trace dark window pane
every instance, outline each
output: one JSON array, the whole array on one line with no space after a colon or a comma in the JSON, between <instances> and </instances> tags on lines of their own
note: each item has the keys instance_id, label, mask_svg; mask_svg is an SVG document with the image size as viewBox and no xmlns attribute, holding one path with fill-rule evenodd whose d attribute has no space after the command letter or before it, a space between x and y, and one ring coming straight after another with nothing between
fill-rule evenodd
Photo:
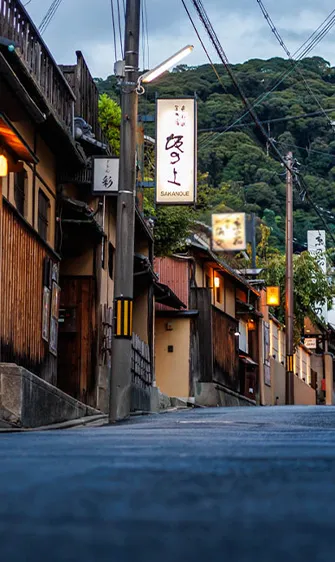
<instances>
[{"instance_id":1,"label":"dark window pane","mask_svg":"<svg viewBox=\"0 0 335 562\"><path fill-rule=\"evenodd\" d=\"M17 209L20 214L24 216L25 193L25 188L26 184L27 174L25 170L14 174L14 194L15 204Z\"/></svg>"},{"instance_id":2,"label":"dark window pane","mask_svg":"<svg viewBox=\"0 0 335 562\"><path fill-rule=\"evenodd\" d=\"M108 249L108 266L109 276L112 280L113 279L114 261L114 249L113 245L109 242Z\"/></svg>"},{"instance_id":3,"label":"dark window pane","mask_svg":"<svg viewBox=\"0 0 335 562\"><path fill-rule=\"evenodd\" d=\"M48 235L49 213L49 208L50 204L48 198L40 188L38 198L38 231L41 237L47 242Z\"/></svg>"}]
</instances>

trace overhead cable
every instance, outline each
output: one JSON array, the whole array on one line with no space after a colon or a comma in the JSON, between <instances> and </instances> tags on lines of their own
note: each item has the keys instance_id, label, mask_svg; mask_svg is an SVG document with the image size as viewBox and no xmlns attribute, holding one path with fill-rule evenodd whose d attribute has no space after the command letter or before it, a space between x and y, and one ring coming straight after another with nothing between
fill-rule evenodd
<instances>
[{"instance_id":1,"label":"overhead cable","mask_svg":"<svg viewBox=\"0 0 335 562\"><path fill-rule=\"evenodd\" d=\"M260 122L256 113L244 93L234 73L231 68L229 61L226 54L223 49L209 18L205 10L201 0L192 0L201 21L211 41L227 71L242 100L248 112L260 130L264 138L280 161L285 168L292 174L292 171L286 160L282 155L273 141L268 135L264 127ZM310 195L308 186L305 179L295 171L293 177L299 188L299 193L302 199L306 198L325 226L325 227L335 244L335 237L329 228L327 223L312 199Z\"/></svg>"},{"instance_id":2,"label":"overhead cable","mask_svg":"<svg viewBox=\"0 0 335 562\"><path fill-rule=\"evenodd\" d=\"M56 13L56 12L60 5L62 1L63 0L53 0L47 12L41 22L38 28L39 31L42 36L51 22Z\"/></svg>"},{"instance_id":3,"label":"overhead cable","mask_svg":"<svg viewBox=\"0 0 335 562\"><path fill-rule=\"evenodd\" d=\"M263 0L256 0L271 30L279 43L288 57L290 61L294 63L294 60L290 52L271 18L262 1ZM328 116L325 112L319 100L309 85L303 74L301 68L297 65L297 71L303 81L306 88L309 93L313 98L327 119L332 128L332 123Z\"/></svg>"},{"instance_id":4,"label":"overhead cable","mask_svg":"<svg viewBox=\"0 0 335 562\"><path fill-rule=\"evenodd\" d=\"M276 90L286 77L293 73L297 65L299 65L304 55L312 49L315 41L323 33L326 28L329 31L335 23L335 10L333 10L322 23L297 50L293 55L293 58L300 53L299 58L295 60L295 64L289 69L283 72L279 78L271 88L271 89L259 96L253 103L252 107L255 108L268 98L272 92ZM250 112L246 111L235 120L231 125L227 126L225 130L213 137L210 142L212 142L228 131L245 118ZM307 45L305 49L303 48Z\"/></svg>"}]
</instances>

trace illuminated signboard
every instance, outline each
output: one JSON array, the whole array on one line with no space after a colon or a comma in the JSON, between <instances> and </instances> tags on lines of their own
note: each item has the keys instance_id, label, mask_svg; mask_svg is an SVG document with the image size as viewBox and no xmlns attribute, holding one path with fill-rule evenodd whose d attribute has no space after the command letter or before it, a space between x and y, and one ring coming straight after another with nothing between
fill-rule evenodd
<instances>
[{"instance_id":1,"label":"illuminated signboard","mask_svg":"<svg viewBox=\"0 0 335 562\"><path fill-rule=\"evenodd\" d=\"M156 116L156 204L191 205L196 201L196 176L197 172L196 153L196 102L194 98L184 98L180 99L157 99Z\"/></svg>"},{"instance_id":2,"label":"illuminated signboard","mask_svg":"<svg viewBox=\"0 0 335 562\"><path fill-rule=\"evenodd\" d=\"M246 226L245 213L226 213L222 214L212 214L212 250L217 252L224 251L241 251L246 249Z\"/></svg>"}]
</instances>

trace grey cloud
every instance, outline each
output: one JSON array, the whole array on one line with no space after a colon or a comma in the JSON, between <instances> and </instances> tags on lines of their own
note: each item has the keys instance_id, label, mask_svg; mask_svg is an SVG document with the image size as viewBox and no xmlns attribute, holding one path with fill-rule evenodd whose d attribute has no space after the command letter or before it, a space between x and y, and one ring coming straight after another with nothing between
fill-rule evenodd
<instances>
[{"instance_id":1,"label":"grey cloud","mask_svg":"<svg viewBox=\"0 0 335 562\"><path fill-rule=\"evenodd\" d=\"M110 0L64 0L44 36L58 63L71 63L74 59L75 50L82 50L94 75L105 77L113 72L114 54L110 5ZM214 27L231 62L241 62L249 58L259 58L275 56L285 56L270 30L255 0L239 0L235 3L219 0L204 0L204 4L211 18ZM150 64L154 65L185 44L193 42L196 48L192 56L184 61L189 64L203 64L207 60L196 37L180 0L146 0L148 18L150 53ZM317 7L313 0L296 1L288 0L264 0L265 5L292 53L296 49L333 9L333 0L319 0ZM32 0L27 7L35 22L39 24L46 12L51 0ZM321 56L334 62L334 32L332 32L313 53ZM193 11L198 28L215 61L218 60L202 26ZM122 15L123 0L120 1Z\"/></svg>"}]
</instances>

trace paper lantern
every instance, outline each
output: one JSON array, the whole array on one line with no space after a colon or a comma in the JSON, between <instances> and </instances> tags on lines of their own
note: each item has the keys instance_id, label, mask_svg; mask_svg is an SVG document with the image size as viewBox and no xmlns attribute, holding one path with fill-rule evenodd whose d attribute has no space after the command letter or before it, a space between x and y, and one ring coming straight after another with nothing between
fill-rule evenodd
<instances>
[{"instance_id":1,"label":"paper lantern","mask_svg":"<svg viewBox=\"0 0 335 562\"><path fill-rule=\"evenodd\" d=\"M274 286L270 287L267 287L267 305L270 306L279 306L280 304L280 287L278 286Z\"/></svg>"}]
</instances>

